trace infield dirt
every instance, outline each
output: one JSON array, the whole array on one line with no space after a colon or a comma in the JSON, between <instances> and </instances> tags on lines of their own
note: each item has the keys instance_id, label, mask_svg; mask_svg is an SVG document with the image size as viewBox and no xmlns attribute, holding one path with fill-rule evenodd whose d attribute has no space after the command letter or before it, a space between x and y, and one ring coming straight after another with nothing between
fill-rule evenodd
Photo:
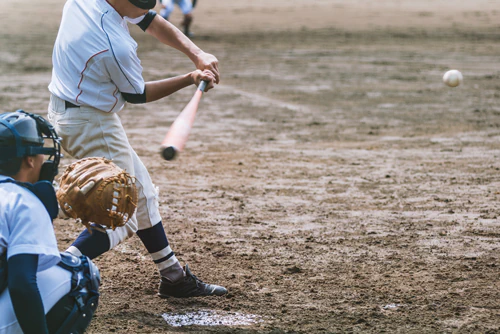
<instances>
[{"instance_id":1,"label":"infield dirt","mask_svg":"<svg viewBox=\"0 0 500 334\"><path fill-rule=\"evenodd\" d=\"M478 0L454 1L354 1L340 0L212 1L200 0L195 11L194 42L219 58L222 81L217 88L204 95L192 134L184 153L174 162L161 161L158 147L171 122L190 99L194 86L155 103L127 106L120 113L131 142L160 190L160 207L169 240L181 263L187 263L201 279L228 287L228 297L162 300L156 296L159 280L155 266L136 236L96 260L103 279L99 309L87 333L338 333L342 332L451 333L500 333L500 235L498 202L500 195L500 9L496 1ZM21 4L14 0L1 0L0 101L4 112L19 108L46 115L51 67L51 54L64 1L44 0ZM194 67L184 55L157 42L134 26L130 29L138 41L146 81L190 72ZM247 326L169 326L161 314L193 312L199 309L258 315L263 321ZM56 220L54 224L61 250L65 249L83 228L70 220ZM452 89L442 84L442 74L453 67L463 72L464 85ZM171 21L178 26L182 18L176 8ZM73 161L70 156L64 156L63 165Z\"/></svg>"}]
</instances>

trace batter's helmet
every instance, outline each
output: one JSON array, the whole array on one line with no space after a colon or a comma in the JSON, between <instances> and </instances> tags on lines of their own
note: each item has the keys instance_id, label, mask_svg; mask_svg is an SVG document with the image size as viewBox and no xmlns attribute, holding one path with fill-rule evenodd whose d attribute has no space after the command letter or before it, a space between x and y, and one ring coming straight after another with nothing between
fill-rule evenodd
<instances>
[{"instance_id":1,"label":"batter's helmet","mask_svg":"<svg viewBox=\"0 0 500 334\"><path fill-rule=\"evenodd\" d=\"M22 157L40 154L49 155L49 160L45 161L40 172L40 180L47 180L52 182L58 171L58 167L61 155L60 140L51 124L42 117L38 115L27 113L21 109L14 112L0 114L0 164L4 164L16 159L20 160ZM51 147L44 147L46 139L52 140Z\"/></svg>"},{"instance_id":2,"label":"batter's helmet","mask_svg":"<svg viewBox=\"0 0 500 334\"><path fill-rule=\"evenodd\" d=\"M142 9L153 9L156 5L157 0L130 0L128 1L137 7L138 7Z\"/></svg>"}]
</instances>

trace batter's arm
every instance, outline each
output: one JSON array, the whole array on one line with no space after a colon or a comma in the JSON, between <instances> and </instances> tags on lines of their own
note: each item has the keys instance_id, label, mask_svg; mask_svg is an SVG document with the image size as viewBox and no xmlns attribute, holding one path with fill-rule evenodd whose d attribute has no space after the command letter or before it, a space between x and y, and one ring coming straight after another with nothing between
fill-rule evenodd
<instances>
[{"instance_id":1,"label":"batter's arm","mask_svg":"<svg viewBox=\"0 0 500 334\"><path fill-rule=\"evenodd\" d=\"M164 97L172 94L181 89L190 85L194 84L198 86L201 81L207 81L208 83L205 92L214 87L213 86L213 82L214 78L213 74L209 71L203 72L199 70L196 70L190 73L162 80L146 82L145 88L146 98L146 102L150 102L158 100Z\"/></svg>"},{"instance_id":2,"label":"batter's arm","mask_svg":"<svg viewBox=\"0 0 500 334\"><path fill-rule=\"evenodd\" d=\"M217 58L213 55L205 52L196 45L176 27L159 15L156 15L145 31L164 44L176 49L188 56L195 65L198 70L210 70L214 75L215 79L215 83L219 83L220 76L219 73L219 63Z\"/></svg>"}]
</instances>

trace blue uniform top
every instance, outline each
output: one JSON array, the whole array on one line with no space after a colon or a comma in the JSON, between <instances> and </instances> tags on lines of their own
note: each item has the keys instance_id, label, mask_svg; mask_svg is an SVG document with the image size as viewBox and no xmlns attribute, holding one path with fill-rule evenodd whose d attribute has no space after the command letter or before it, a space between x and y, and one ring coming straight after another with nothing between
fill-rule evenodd
<instances>
[{"instance_id":1,"label":"blue uniform top","mask_svg":"<svg viewBox=\"0 0 500 334\"><path fill-rule=\"evenodd\" d=\"M44 306L50 308L69 288L65 278L64 273L52 272L52 268L57 268L56 264L61 260L51 218L41 201L29 190L13 183L12 182L0 183L0 254L6 252L9 265L8 271L9 279L9 287L0 294L0 334L7 333L47 333ZM49 273L50 278L37 280L38 272ZM0 182L10 178L0 174ZM40 291L44 291L45 299L40 295ZM14 304L16 314L14 314L13 304Z\"/></svg>"},{"instance_id":2,"label":"blue uniform top","mask_svg":"<svg viewBox=\"0 0 500 334\"><path fill-rule=\"evenodd\" d=\"M0 254L7 250L7 259L18 254L33 254L39 256L38 271L42 271L55 265L60 261L60 256L54 231L51 218L41 201L29 190L12 183L2 183L0 186ZM0 182L8 178L6 176L0 175Z\"/></svg>"}]
</instances>

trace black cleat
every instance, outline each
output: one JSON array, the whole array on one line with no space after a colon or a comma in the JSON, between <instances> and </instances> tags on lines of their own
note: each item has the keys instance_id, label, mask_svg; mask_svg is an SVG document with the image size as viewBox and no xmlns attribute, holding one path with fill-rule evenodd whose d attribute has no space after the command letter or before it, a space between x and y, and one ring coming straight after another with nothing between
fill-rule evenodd
<instances>
[{"instance_id":1,"label":"black cleat","mask_svg":"<svg viewBox=\"0 0 500 334\"><path fill-rule=\"evenodd\" d=\"M185 270L186 276L177 283L172 283L167 277L161 277L161 281L158 295L162 298L174 297L177 298L185 298L203 296L221 296L228 293L227 289L221 286L209 284L203 282L190 272L188 265L186 263Z\"/></svg>"}]
</instances>

